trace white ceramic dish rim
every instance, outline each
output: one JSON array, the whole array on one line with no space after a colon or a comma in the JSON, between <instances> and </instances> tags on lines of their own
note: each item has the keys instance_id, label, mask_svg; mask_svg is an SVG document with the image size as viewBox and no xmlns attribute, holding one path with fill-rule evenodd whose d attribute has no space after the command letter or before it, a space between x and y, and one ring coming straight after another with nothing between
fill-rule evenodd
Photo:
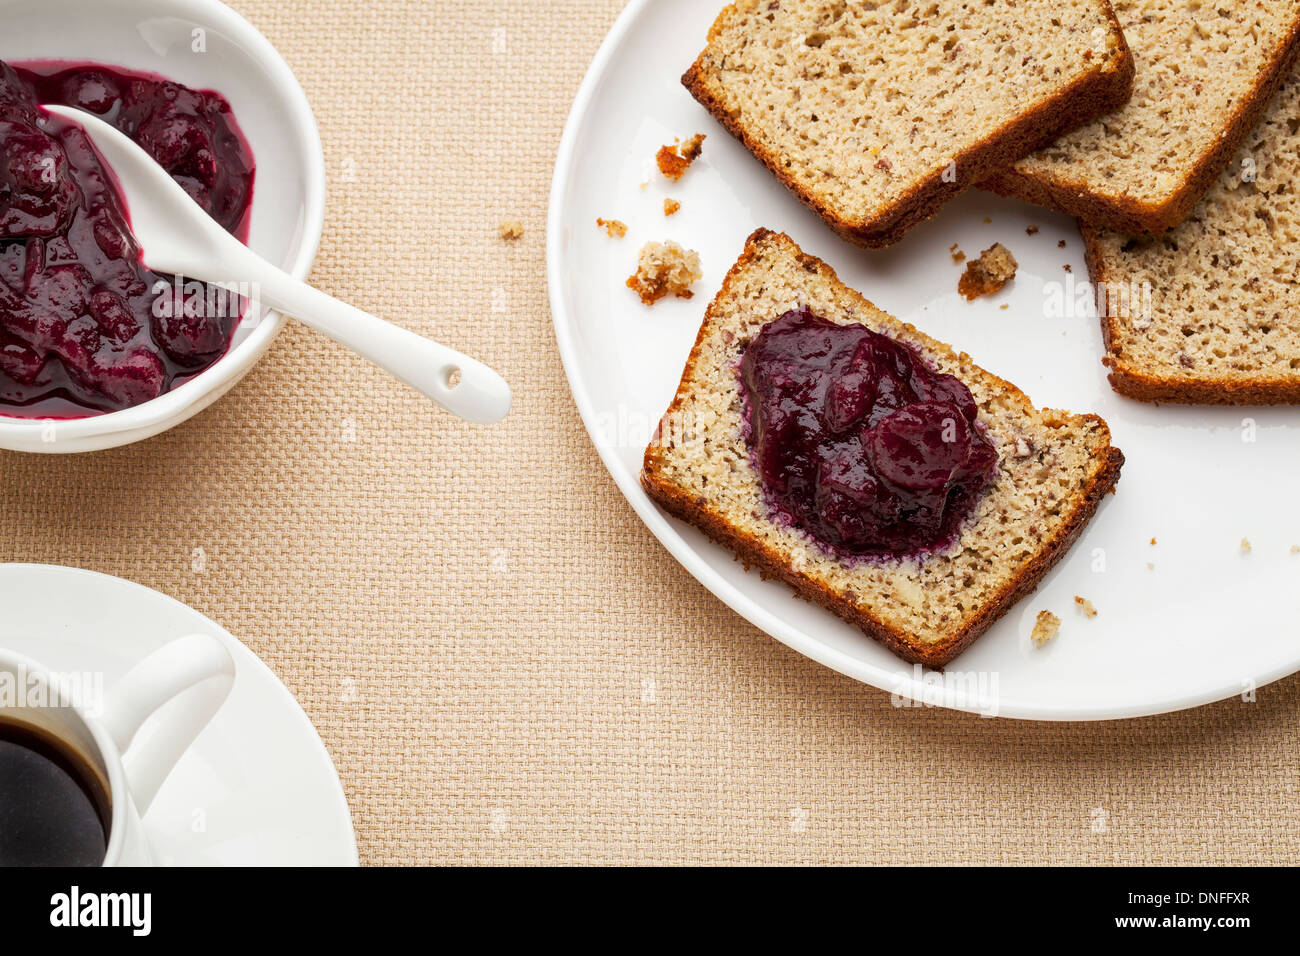
<instances>
[{"instance_id":1,"label":"white ceramic dish rim","mask_svg":"<svg viewBox=\"0 0 1300 956\"><path fill-rule=\"evenodd\" d=\"M799 630L730 584L708 565L643 491L635 475L626 472L617 459L616 450L601 443L598 420L572 332L574 324L562 291L564 197L568 191L579 138L590 105L609 66L654 0L631 0L607 35L585 75L564 128L554 171L548 214L547 243L547 274L552 318L558 346L573 397L590 438L615 483L646 526L682 566L719 599L751 623L799 653L846 676L913 701L934 701L933 690L914 676L902 680L896 672L856 659ZM1056 708L1022 700L999 698L999 717L1046 721L1092 721L1142 717L1194 708L1242 694L1241 679L1226 675L1222 684L1194 693L1172 694L1125 706L1073 707ZM1295 673L1300 664L1281 664L1255 677L1258 688ZM962 706L945 702L943 706L978 714L980 702Z\"/></svg>"},{"instance_id":2,"label":"white ceramic dish rim","mask_svg":"<svg viewBox=\"0 0 1300 956\"><path fill-rule=\"evenodd\" d=\"M263 64L292 108L294 126L285 132L297 138L309 163L304 169L304 219L299 250L286 270L297 279L306 279L316 258L323 231L325 208L325 169L323 147L317 125L306 95L286 62L266 37L242 16L218 0L171 0L178 14L217 25ZM155 429L162 423L180 424L190 409L198 411L230 389L260 359L285 324L285 315L270 310L243 340L202 373L159 397L131 408L85 418L57 421L59 443L42 450L58 451L72 442L107 438L119 434ZM41 432L48 427L48 420L0 417L0 442L6 447L41 448Z\"/></svg>"}]
</instances>

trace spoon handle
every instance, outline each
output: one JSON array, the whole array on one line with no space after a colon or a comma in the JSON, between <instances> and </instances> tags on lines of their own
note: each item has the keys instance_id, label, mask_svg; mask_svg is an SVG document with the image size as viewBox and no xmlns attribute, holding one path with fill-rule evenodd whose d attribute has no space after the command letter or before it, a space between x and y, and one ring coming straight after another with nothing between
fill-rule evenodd
<instances>
[{"instance_id":1,"label":"spoon handle","mask_svg":"<svg viewBox=\"0 0 1300 956\"><path fill-rule=\"evenodd\" d=\"M253 279L260 303L290 315L373 362L455 415L476 424L490 424L502 420L509 411L513 394L504 379L487 365L446 346L364 312L295 279L241 246L246 256L236 272Z\"/></svg>"},{"instance_id":2,"label":"spoon handle","mask_svg":"<svg viewBox=\"0 0 1300 956\"><path fill-rule=\"evenodd\" d=\"M222 280L234 276L256 287L254 299L293 316L375 363L452 413L479 425L499 421L508 413L512 397L508 384L495 372L477 360L363 312L306 285L260 257L213 221L157 163L127 136L98 117L70 108L49 104L49 112L81 124L93 138L97 149L127 188L131 219L145 251L143 259L153 271L192 278L240 291L239 283Z\"/></svg>"}]
</instances>

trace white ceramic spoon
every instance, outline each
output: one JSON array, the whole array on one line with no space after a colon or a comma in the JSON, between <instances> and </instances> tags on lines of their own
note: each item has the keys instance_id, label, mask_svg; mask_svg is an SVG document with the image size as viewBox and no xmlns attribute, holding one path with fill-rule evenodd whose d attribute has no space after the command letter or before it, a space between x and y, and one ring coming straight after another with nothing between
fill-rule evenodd
<instances>
[{"instance_id":1,"label":"white ceramic spoon","mask_svg":"<svg viewBox=\"0 0 1300 956\"><path fill-rule=\"evenodd\" d=\"M94 115L68 107L49 105L45 109L82 126L115 175L127 203L132 231L141 248L144 266L159 274L181 276L237 291L252 288L262 304L289 314L361 355L459 417L481 425L499 421L508 413L513 394L501 376L479 361L346 304L297 280L260 257L211 219L147 153L125 135Z\"/></svg>"}]
</instances>

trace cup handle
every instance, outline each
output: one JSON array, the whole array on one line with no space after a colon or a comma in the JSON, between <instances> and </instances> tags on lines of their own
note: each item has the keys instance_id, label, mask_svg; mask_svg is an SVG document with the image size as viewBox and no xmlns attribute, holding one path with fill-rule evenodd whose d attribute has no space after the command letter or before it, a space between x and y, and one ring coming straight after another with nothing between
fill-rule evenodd
<instances>
[{"instance_id":1,"label":"cup handle","mask_svg":"<svg viewBox=\"0 0 1300 956\"><path fill-rule=\"evenodd\" d=\"M130 791L138 814L145 814L161 786L183 754L215 714L231 690L235 672L234 660L224 645L213 636L194 634L177 639L155 651L135 666L108 692L102 721L124 759ZM160 708L189 689L196 688L192 703L131 751L132 744L144 722Z\"/></svg>"}]
</instances>

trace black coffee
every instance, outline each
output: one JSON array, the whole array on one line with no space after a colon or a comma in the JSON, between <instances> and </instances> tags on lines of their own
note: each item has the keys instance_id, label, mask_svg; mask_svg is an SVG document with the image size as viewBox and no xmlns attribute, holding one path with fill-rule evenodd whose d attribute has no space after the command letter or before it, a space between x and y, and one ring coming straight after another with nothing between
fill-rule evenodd
<instances>
[{"instance_id":1,"label":"black coffee","mask_svg":"<svg viewBox=\"0 0 1300 956\"><path fill-rule=\"evenodd\" d=\"M96 774L62 742L30 726L0 719L0 866L99 866L104 860L107 845L109 802Z\"/></svg>"}]
</instances>

